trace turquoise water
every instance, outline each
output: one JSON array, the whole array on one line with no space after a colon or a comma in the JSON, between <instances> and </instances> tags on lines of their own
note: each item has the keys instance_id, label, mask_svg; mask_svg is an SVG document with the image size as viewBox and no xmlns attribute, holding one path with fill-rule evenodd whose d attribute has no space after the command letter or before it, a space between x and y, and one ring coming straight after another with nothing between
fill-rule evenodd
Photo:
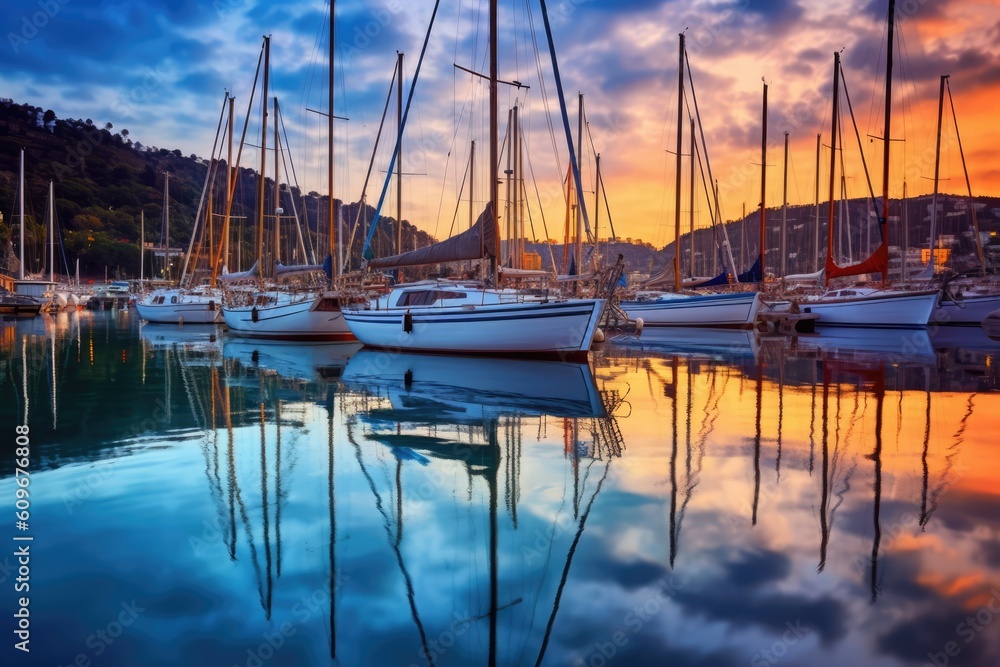
<instances>
[{"instance_id":1,"label":"turquoise water","mask_svg":"<svg viewBox=\"0 0 1000 667\"><path fill-rule=\"evenodd\" d=\"M9 507L0 588L5 610L4 664L57 665L847 665L1000 664L1000 459L994 436L1000 416L999 346L977 330L821 335L792 341L736 332L655 333L604 345L588 365L393 355L341 344L297 345L234 341L211 328L142 326L128 311L63 315L0 324L1 411L8 447L0 464L0 498ZM30 426L30 517L27 531L15 528L15 425ZM30 654L16 649L14 615L24 594L30 598ZM17 545L30 544L29 591L15 592Z\"/></svg>"}]
</instances>

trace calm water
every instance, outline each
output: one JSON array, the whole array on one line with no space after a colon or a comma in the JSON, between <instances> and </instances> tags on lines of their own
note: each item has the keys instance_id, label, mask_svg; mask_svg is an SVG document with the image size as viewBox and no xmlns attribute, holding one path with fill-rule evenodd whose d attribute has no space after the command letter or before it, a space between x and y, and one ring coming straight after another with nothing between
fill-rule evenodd
<instances>
[{"instance_id":1,"label":"calm water","mask_svg":"<svg viewBox=\"0 0 1000 667\"><path fill-rule=\"evenodd\" d=\"M77 313L0 324L1 411L5 443L13 443L15 424L30 424L30 527L15 529L14 444L5 445L0 463L0 498L9 509L2 531L3 664L244 666L279 665L1000 665L1000 371L1000 346L975 329L766 339L743 333L644 333L643 340L608 343L587 365L389 355L342 345L288 345L234 341L207 329L140 326L134 313ZM30 655L13 649L16 569L15 536L30 535Z\"/></svg>"}]
</instances>

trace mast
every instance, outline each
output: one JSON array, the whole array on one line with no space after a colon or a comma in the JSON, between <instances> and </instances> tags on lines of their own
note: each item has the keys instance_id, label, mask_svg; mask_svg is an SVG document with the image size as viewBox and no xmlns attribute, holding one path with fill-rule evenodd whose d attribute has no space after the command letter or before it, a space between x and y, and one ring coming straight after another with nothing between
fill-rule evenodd
<instances>
[{"instance_id":1,"label":"mast","mask_svg":"<svg viewBox=\"0 0 1000 667\"><path fill-rule=\"evenodd\" d=\"M235 98L229 95L228 102L228 146L226 180L227 203L223 225L221 244L221 261L223 266L228 266L230 220L231 208L228 204L231 198L233 178L235 174L232 160L233 156L234 120L234 108ZM215 285L218 267L212 266L212 285Z\"/></svg>"},{"instance_id":2,"label":"mast","mask_svg":"<svg viewBox=\"0 0 1000 667\"><path fill-rule=\"evenodd\" d=\"M498 100L497 80L498 74L498 46L497 35L498 13L498 0L489 0L490 33L489 38L490 63L489 86L489 116L490 134L489 163L488 173L490 180L490 209L496 222L498 207L498 183L496 172L498 165L498 112L497 108ZM497 262L500 256L500 239L498 234L495 244L493 256L490 263L490 273L495 278L497 274Z\"/></svg>"},{"instance_id":3,"label":"mast","mask_svg":"<svg viewBox=\"0 0 1000 667\"><path fill-rule=\"evenodd\" d=\"M690 250L689 267L690 277L694 277L695 273L695 238L694 234L695 222L695 148L695 121L693 115L690 119L690 169L689 198L690 208L689 215L690 237Z\"/></svg>"},{"instance_id":4,"label":"mast","mask_svg":"<svg viewBox=\"0 0 1000 667\"><path fill-rule=\"evenodd\" d=\"M909 252L909 237L907 207L907 184L904 178L903 185L903 203L901 209L902 244L901 271L901 276L904 283L908 282L909 278L908 260Z\"/></svg>"},{"instance_id":5,"label":"mast","mask_svg":"<svg viewBox=\"0 0 1000 667\"><path fill-rule=\"evenodd\" d=\"M140 210L140 238L139 242L140 248L140 274L139 278L140 286L140 291L142 291L142 287L144 272L144 258L145 254L144 237L144 210Z\"/></svg>"},{"instance_id":6,"label":"mast","mask_svg":"<svg viewBox=\"0 0 1000 667\"><path fill-rule=\"evenodd\" d=\"M787 252L786 245L787 213L787 200L788 168L789 134L786 130L784 133L784 159L783 192L782 217L780 241L780 272L782 280L786 274L786 256Z\"/></svg>"},{"instance_id":7,"label":"mast","mask_svg":"<svg viewBox=\"0 0 1000 667\"><path fill-rule=\"evenodd\" d=\"M25 242L24 221L24 149L22 148L20 152L19 183L19 258L18 280L24 280L24 246Z\"/></svg>"},{"instance_id":8,"label":"mast","mask_svg":"<svg viewBox=\"0 0 1000 667\"><path fill-rule=\"evenodd\" d=\"M935 160L934 179L929 243L930 247L930 255L928 269L929 277L933 277L935 264L935 251L937 216L937 201L939 186L939 174L944 94L946 82L948 75L940 75L940 81Z\"/></svg>"},{"instance_id":9,"label":"mast","mask_svg":"<svg viewBox=\"0 0 1000 667\"><path fill-rule=\"evenodd\" d=\"M676 169L675 176L675 251L674 256L675 290L679 292L681 284L680 267L681 193L682 141L683 106L684 90L684 78L685 38L684 33L679 33L679 54L677 114L675 165Z\"/></svg>"},{"instance_id":10,"label":"mast","mask_svg":"<svg viewBox=\"0 0 1000 667\"><path fill-rule=\"evenodd\" d=\"M514 113L513 108L508 110L507 130L507 148L506 155L505 184L506 188L505 197L505 215L506 227L505 236L507 241L505 262L510 262L512 268L514 266L513 261L514 252L512 248L512 241L514 237L514 225L512 219L511 194L511 182L513 171L513 167L512 163L513 159L513 143Z\"/></svg>"},{"instance_id":11,"label":"mast","mask_svg":"<svg viewBox=\"0 0 1000 667\"><path fill-rule=\"evenodd\" d=\"M514 250L513 267L522 269L522 226L523 222L520 207L521 203L520 190L520 127L518 106L516 100L513 109L513 142L511 146L511 151L513 155L513 174L512 209L514 224Z\"/></svg>"},{"instance_id":12,"label":"mast","mask_svg":"<svg viewBox=\"0 0 1000 667\"><path fill-rule=\"evenodd\" d=\"M396 254L403 253L402 240L402 222L401 211L402 189L402 174L401 170L402 154L402 134L403 128L402 124L403 60L403 53L397 51L397 149L396 172L397 197L396 206Z\"/></svg>"},{"instance_id":13,"label":"mast","mask_svg":"<svg viewBox=\"0 0 1000 667\"><path fill-rule=\"evenodd\" d=\"M53 181L50 180L49 191L49 236L50 242L49 265L49 278L50 282L54 282L54 207L54 188Z\"/></svg>"},{"instance_id":14,"label":"mast","mask_svg":"<svg viewBox=\"0 0 1000 667\"><path fill-rule=\"evenodd\" d=\"M280 261L281 255L281 226L280 217L283 211L280 205L280 194L279 163L280 151L279 122L279 108L277 96L273 97L274 118L274 196L273 200L274 212L274 243L273 256L275 265Z\"/></svg>"},{"instance_id":15,"label":"mast","mask_svg":"<svg viewBox=\"0 0 1000 667\"><path fill-rule=\"evenodd\" d=\"M833 257L835 197L836 163L839 104L839 87L840 53L835 51L834 56L833 85L832 101L833 105L832 115L831 148L829 186L828 223L828 242L826 264L827 269L834 265ZM824 276L825 284L829 284L830 276L828 270Z\"/></svg>"},{"instance_id":16,"label":"mast","mask_svg":"<svg viewBox=\"0 0 1000 667\"><path fill-rule=\"evenodd\" d=\"M889 179L891 131L892 76L895 4L895 0L889 0L887 33L888 39L885 82L885 135L883 147L883 208L880 223L881 240L884 247L887 243L886 232L886 223L889 211ZM883 275L883 284L888 282L887 270Z\"/></svg>"},{"instance_id":17,"label":"mast","mask_svg":"<svg viewBox=\"0 0 1000 667\"><path fill-rule=\"evenodd\" d=\"M819 243L820 221L820 174L821 134L817 133L816 152L815 187L815 227L813 236L814 244L814 271L819 271Z\"/></svg>"},{"instance_id":18,"label":"mast","mask_svg":"<svg viewBox=\"0 0 1000 667\"><path fill-rule=\"evenodd\" d=\"M165 256L165 264L164 273L165 277L169 282L171 273L170 270L170 254L169 231L169 184L170 172L165 172L164 204Z\"/></svg>"},{"instance_id":19,"label":"mast","mask_svg":"<svg viewBox=\"0 0 1000 667\"><path fill-rule=\"evenodd\" d=\"M968 195L968 204L970 209L976 240L976 247L983 277L986 277L986 266L976 211L973 199L970 180L962 146L953 100L950 89L950 79L947 84L949 100L956 132L956 137L966 182Z\"/></svg>"},{"instance_id":20,"label":"mast","mask_svg":"<svg viewBox=\"0 0 1000 667\"><path fill-rule=\"evenodd\" d=\"M598 153L595 157L595 197L594 220L594 233L595 243L599 244L599 233L598 229L599 211L599 196L602 189L601 173L600 168L600 154ZM610 210L609 212L609 220L610 218Z\"/></svg>"},{"instance_id":21,"label":"mast","mask_svg":"<svg viewBox=\"0 0 1000 667\"><path fill-rule=\"evenodd\" d=\"M259 177L258 216L256 242L256 254L262 278L266 275L263 258L264 215L265 211L265 182L267 139L267 106L269 75L269 54L270 36L264 36L264 68L262 102L261 158Z\"/></svg>"},{"instance_id":22,"label":"mast","mask_svg":"<svg viewBox=\"0 0 1000 667\"><path fill-rule=\"evenodd\" d=\"M582 238L583 234L582 211L584 204L583 198L584 194L582 187L578 187L577 194L578 205L576 212L576 234L575 257L577 272L578 275L582 274ZM577 154L578 160L582 158L582 134L584 113L584 97L581 91L578 95L578 115ZM579 281L575 285L575 291L579 291ZM581 186L582 182L577 185Z\"/></svg>"},{"instance_id":23,"label":"mast","mask_svg":"<svg viewBox=\"0 0 1000 667\"><path fill-rule=\"evenodd\" d=\"M762 128L761 151L761 174L760 219L760 249L759 254L760 260L761 280L763 283L763 276L765 272L766 240L766 164L767 118L767 93L768 87L765 81L763 89Z\"/></svg>"},{"instance_id":24,"label":"mast","mask_svg":"<svg viewBox=\"0 0 1000 667\"><path fill-rule=\"evenodd\" d=\"M331 260L331 288L333 288L335 281L334 277L338 275L340 270L336 249L334 181L334 79L335 31L334 27L335 19L335 0L330 0L328 72L328 162L327 166L328 176L328 248Z\"/></svg>"}]
</instances>

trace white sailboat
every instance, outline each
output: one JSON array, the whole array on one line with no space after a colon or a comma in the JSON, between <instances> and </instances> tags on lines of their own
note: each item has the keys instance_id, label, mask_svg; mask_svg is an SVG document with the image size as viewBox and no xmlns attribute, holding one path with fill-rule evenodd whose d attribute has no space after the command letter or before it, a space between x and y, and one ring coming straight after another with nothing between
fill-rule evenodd
<instances>
[{"instance_id":1,"label":"white sailboat","mask_svg":"<svg viewBox=\"0 0 1000 667\"><path fill-rule=\"evenodd\" d=\"M141 318L149 323L170 324L215 324L220 317L221 292L214 288L202 286L194 289L185 289L174 287L155 290L136 302L136 308ZM165 176L164 199L164 223L169 231L169 172ZM140 239L141 252L144 252L143 239ZM169 232L166 239L169 246ZM167 256L169 262L169 248Z\"/></svg>"},{"instance_id":2,"label":"white sailboat","mask_svg":"<svg viewBox=\"0 0 1000 667\"><path fill-rule=\"evenodd\" d=\"M344 318L357 339L368 346L388 349L440 353L516 356L549 356L573 359L586 358L605 305L605 299L551 299L522 293L517 290L489 287L477 282L444 281L400 285L364 308L344 311ZM500 251L497 215L497 179L491 178L490 201L476 223L468 230L436 245L369 262L369 268L388 268L488 258L495 274ZM491 169L498 165L497 52L497 9L492 3L490 14L490 101L489 120ZM557 62L553 54L554 76L559 94L564 126L568 127ZM570 161L578 178L573 147L570 141ZM411 97L420 71L419 61L410 93ZM377 211L381 209L387 187L383 187ZM400 130L392 161L399 153ZM410 102L402 117L404 126ZM430 34L428 29L421 60Z\"/></svg>"},{"instance_id":3,"label":"white sailboat","mask_svg":"<svg viewBox=\"0 0 1000 667\"><path fill-rule=\"evenodd\" d=\"M681 242L681 178L684 81L686 59L685 36L682 32L679 36L679 65L676 161L675 218L674 290L670 292L658 292L643 300L623 301L619 304L630 320L642 320L643 326L662 327L708 327L751 328L754 324L760 304L760 297L758 291L732 292L708 294L680 292L682 287L680 258ZM693 210L693 186L690 206Z\"/></svg>"},{"instance_id":4,"label":"white sailboat","mask_svg":"<svg viewBox=\"0 0 1000 667\"><path fill-rule=\"evenodd\" d=\"M945 282L941 298L930 316L930 323L937 325L956 325L977 326L992 312L1000 308L1000 287L978 280L963 279ZM985 265L977 218L967 169L950 92L949 75L942 75L940 85L933 200L931 207L931 226L929 264L922 277L933 278L934 274L936 223L938 208L936 202L938 193L944 96L947 88L954 118L957 141L964 170L974 231L980 267Z\"/></svg>"},{"instance_id":5,"label":"white sailboat","mask_svg":"<svg viewBox=\"0 0 1000 667\"><path fill-rule=\"evenodd\" d=\"M890 0L888 14L888 48L886 53L885 136L883 147L883 178L882 211L879 221L881 242L869 257L861 262L847 266L838 266L834 259L834 223L835 189L839 119L839 86L841 72L839 52L834 54L832 130L828 226L828 246L824 275L826 283L835 278L875 273L881 273L883 281L883 288L861 287L832 290L820 295L797 297L793 301L801 311L819 314L818 326L850 326L892 328L925 328L941 293L938 289L916 290L896 290L885 287L888 271L888 247L886 223L888 219L889 195L889 169L891 116L893 39L895 18L895 1Z\"/></svg>"},{"instance_id":6,"label":"white sailboat","mask_svg":"<svg viewBox=\"0 0 1000 667\"><path fill-rule=\"evenodd\" d=\"M293 341L314 341L343 342L356 340L341 314L342 304L365 298L335 288L338 266L334 228L335 207L333 174L334 156L333 136L334 110L334 13L331 4L329 45L328 126L328 224L330 243L330 289L292 291L279 289L259 290L252 293L232 291L221 313L231 335L246 338ZM265 37L263 99L267 100L269 38ZM263 235L264 199L262 192L259 197L258 234ZM265 161L263 155L266 148L266 121L262 133L261 183L263 179ZM310 266L309 270L323 270L324 267ZM276 267L275 274L279 273L282 267ZM263 259L258 255L258 264Z\"/></svg>"}]
</instances>

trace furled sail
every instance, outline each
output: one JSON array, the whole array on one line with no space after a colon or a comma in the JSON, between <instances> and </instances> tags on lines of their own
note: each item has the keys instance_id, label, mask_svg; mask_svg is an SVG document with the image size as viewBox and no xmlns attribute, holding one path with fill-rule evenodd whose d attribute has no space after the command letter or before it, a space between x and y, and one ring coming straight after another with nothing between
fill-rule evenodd
<instances>
[{"instance_id":1,"label":"furled sail","mask_svg":"<svg viewBox=\"0 0 1000 667\"><path fill-rule=\"evenodd\" d=\"M476 222L470 229L446 240L429 246L389 257L370 260L368 264L369 268L376 269L432 264L457 261L480 259L494 256L496 241L498 234L497 222L493 213L492 204L488 204Z\"/></svg>"},{"instance_id":2,"label":"furled sail","mask_svg":"<svg viewBox=\"0 0 1000 667\"><path fill-rule=\"evenodd\" d=\"M258 266L258 262L256 262L248 271L229 273L224 266L223 272L218 278L219 281L226 283L232 283L256 279Z\"/></svg>"}]
</instances>

